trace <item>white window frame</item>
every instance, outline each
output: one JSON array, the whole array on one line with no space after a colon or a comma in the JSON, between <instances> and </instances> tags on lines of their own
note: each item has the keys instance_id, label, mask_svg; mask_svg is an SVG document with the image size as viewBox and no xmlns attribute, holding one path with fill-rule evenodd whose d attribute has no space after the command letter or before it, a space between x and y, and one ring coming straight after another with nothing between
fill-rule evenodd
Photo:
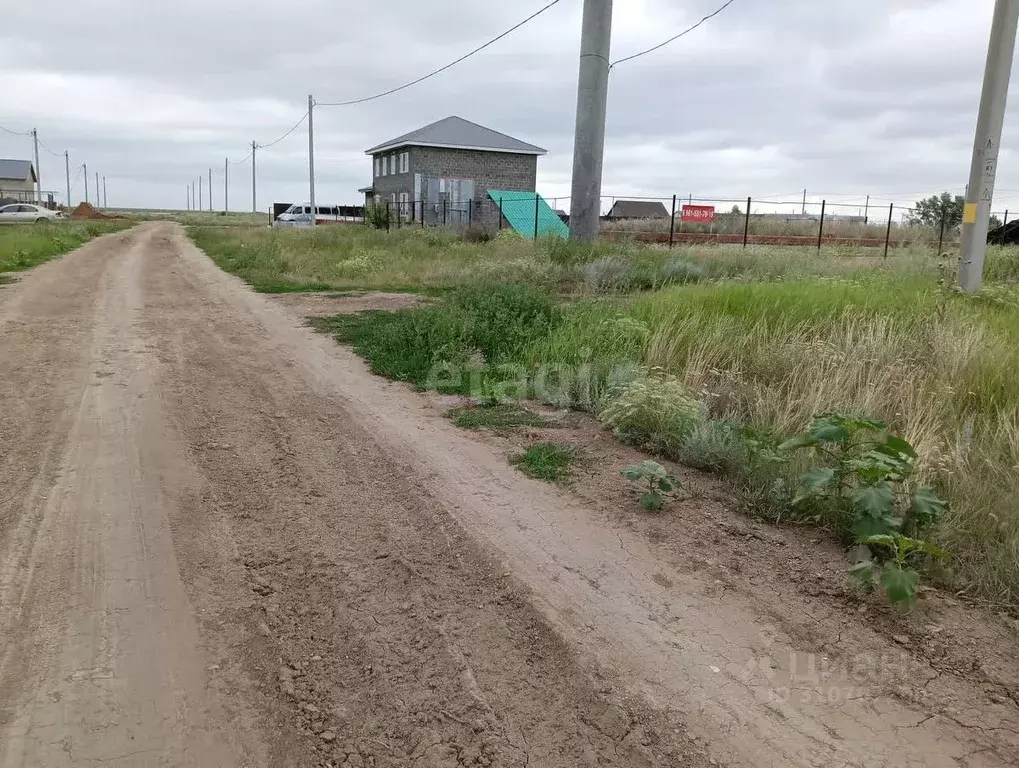
<instances>
[{"instance_id":1,"label":"white window frame","mask_svg":"<svg viewBox=\"0 0 1019 768\"><path fill-rule=\"evenodd\" d=\"M395 154L391 156L391 166L393 170L393 174L399 173L398 167L397 156Z\"/></svg>"},{"instance_id":2,"label":"white window frame","mask_svg":"<svg viewBox=\"0 0 1019 768\"><path fill-rule=\"evenodd\" d=\"M381 177L381 158L377 157L375 159L375 169L374 167L376 177Z\"/></svg>"},{"instance_id":3,"label":"white window frame","mask_svg":"<svg viewBox=\"0 0 1019 768\"><path fill-rule=\"evenodd\" d=\"M400 172L405 173L409 172L409 152L404 152L400 154Z\"/></svg>"},{"instance_id":4,"label":"white window frame","mask_svg":"<svg viewBox=\"0 0 1019 768\"><path fill-rule=\"evenodd\" d=\"M388 171L388 156L383 156L381 160L382 162L382 171L381 175L384 177L388 175L387 171Z\"/></svg>"}]
</instances>

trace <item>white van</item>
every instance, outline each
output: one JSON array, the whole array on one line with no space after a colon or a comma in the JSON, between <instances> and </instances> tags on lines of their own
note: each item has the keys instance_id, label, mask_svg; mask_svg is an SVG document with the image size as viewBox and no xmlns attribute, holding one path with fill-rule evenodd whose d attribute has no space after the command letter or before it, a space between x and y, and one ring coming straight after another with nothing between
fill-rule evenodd
<instances>
[{"instance_id":1,"label":"white van","mask_svg":"<svg viewBox=\"0 0 1019 768\"><path fill-rule=\"evenodd\" d=\"M273 227L312 227L310 203L300 203L292 205L273 222ZM315 223L337 222L341 220L338 207L334 206L316 206L316 212Z\"/></svg>"}]
</instances>

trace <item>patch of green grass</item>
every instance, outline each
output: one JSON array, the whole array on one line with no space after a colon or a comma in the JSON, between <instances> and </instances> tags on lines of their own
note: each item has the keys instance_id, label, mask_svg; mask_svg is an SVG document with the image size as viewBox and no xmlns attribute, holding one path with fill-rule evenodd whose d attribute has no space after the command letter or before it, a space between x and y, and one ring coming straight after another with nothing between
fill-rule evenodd
<instances>
[{"instance_id":1,"label":"patch of green grass","mask_svg":"<svg viewBox=\"0 0 1019 768\"><path fill-rule=\"evenodd\" d=\"M446 393L482 395L481 387L516 375L516 369L505 368L518 363L524 348L538 338L543 337L558 320L559 312L548 295L527 286L511 285L465 286L452 293L445 301L433 305L391 312L373 311L315 319L311 325L321 331L331 333L338 341L349 344L368 361L374 373Z\"/></svg>"},{"instance_id":2,"label":"patch of green grass","mask_svg":"<svg viewBox=\"0 0 1019 768\"><path fill-rule=\"evenodd\" d=\"M528 447L525 451L510 458L510 463L531 477L552 482L560 482L569 478L572 473L572 468L579 458L579 453L576 447L554 443L538 443Z\"/></svg>"},{"instance_id":3,"label":"patch of green grass","mask_svg":"<svg viewBox=\"0 0 1019 768\"><path fill-rule=\"evenodd\" d=\"M447 415L453 419L455 425L464 429L488 429L497 431L513 429L523 427L549 427L549 422L534 412L512 404L493 404L452 409Z\"/></svg>"},{"instance_id":4,"label":"patch of green grass","mask_svg":"<svg viewBox=\"0 0 1019 768\"><path fill-rule=\"evenodd\" d=\"M0 273L26 270L77 248L93 238L128 228L133 222L122 220L104 221L59 221L50 223L14 224L0 225Z\"/></svg>"}]
</instances>

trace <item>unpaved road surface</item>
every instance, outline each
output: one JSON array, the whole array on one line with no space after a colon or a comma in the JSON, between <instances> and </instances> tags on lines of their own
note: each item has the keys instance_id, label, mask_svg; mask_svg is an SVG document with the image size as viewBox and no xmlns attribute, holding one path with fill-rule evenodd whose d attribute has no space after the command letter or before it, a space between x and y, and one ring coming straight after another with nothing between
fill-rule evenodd
<instances>
[{"instance_id":1,"label":"unpaved road surface","mask_svg":"<svg viewBox=\"0 0 1019 768\"><path fill-rule=\"evenodd\" d=\"M0 291L0 767L45 766L626 766L998 766L1018 764L1019 694L1003 688L993 699L967 676L929 669L901 653L859 664L848 674L777 629L765 608L660 559L642 536L597 519L579 497L520 477L490 448L435 417L416 394L371 377L358 359L302 326L300 317L217 270L173 224L156 223L102 238ZM920 678L929 700L881 684L899 674ZM810 611L791 596L782 611L796 615Z\"/></svg>"}]
</instances>

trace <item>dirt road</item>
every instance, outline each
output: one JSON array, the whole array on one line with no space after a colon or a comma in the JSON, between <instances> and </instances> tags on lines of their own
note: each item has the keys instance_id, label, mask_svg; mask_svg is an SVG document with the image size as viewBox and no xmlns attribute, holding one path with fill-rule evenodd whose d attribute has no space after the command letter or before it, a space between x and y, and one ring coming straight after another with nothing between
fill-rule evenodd
<instances>
[{"instance_id":1,"label":"dirt road","mask_svg":"<svg viewBox=\"0 0 1019 768\"><path fill-rule=\"evenodd\" d=\"M156 223L102 238L0 291L0 768L31 766L598 766L1015 766L1019 748L1019 694L1007 689L989 702L987 685L900 654L876 660L848 677L806 677L796 664L818 660L802 642L777 628L765 607L662 559L640 534L604 523L580 498L519 476L498 454L435 416L415 393L371 377L357 358L302 326L299 317L219 271L170 223ZM926 694L909 696L881 680L918 677ZM784 596L784 612L805 617L811 609Z\"/></svg>"}]
</instances>

